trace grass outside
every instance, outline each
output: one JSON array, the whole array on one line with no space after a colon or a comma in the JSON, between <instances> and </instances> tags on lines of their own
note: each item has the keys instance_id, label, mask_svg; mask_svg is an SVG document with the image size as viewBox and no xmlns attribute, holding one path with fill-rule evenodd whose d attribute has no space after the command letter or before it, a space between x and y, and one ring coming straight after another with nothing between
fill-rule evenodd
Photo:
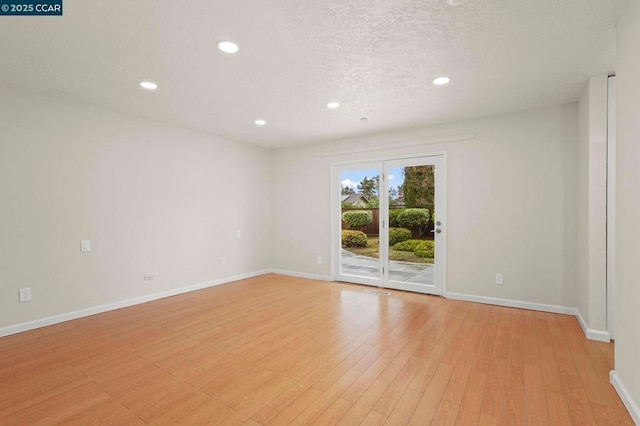
<instances>
[{"instance_id":1,"label":"grass outside","mask_svg":"<svg viewBox=\"0 0 640 426\"><path fill-rule=\"evenodd\" d=\"M412 252L400 251L393 249L393 247L389 247L389 260L424 264L427 263L433 263L433 259L420 257ZM375 237L368 237L367 247L362 248L354 247L344 248L348 251L363 256L374 258L379 258L379 238Z\"/></svg>"}]
</instances>

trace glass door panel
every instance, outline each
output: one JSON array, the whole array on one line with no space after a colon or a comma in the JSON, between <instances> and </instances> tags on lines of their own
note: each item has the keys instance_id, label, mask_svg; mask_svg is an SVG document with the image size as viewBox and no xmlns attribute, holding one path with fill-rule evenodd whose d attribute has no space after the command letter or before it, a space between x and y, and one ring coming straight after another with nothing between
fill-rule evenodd
<instances>
[{"instance_id":1,"label":"glass door panel","mask_svg":"<svg viewBox=\"0 0 640 426\"><path fill-rule=\"evenodd\" d=\"M365 164L339 168L338 174L340 197L340 216L339 220L340 234L339 274L340 280L365 284L380 285L381 275L380 244L379 185L381 168L374 164Z\"/></svg>"},{"instance_id":2,"label":"glass door panel","mask_svg":"<svg viewBox=\"0 0 640 426\"><path fill-rule=\"evenodd\" d=\"M387 202L384 210L385 224L383 239L386 243L384 249L384 287L434 294L443 294L444 265L443 238L444 207L441 203L444 192L443 160L441 156L384 161L384 190Z\"/></svg>"}]
</instances>

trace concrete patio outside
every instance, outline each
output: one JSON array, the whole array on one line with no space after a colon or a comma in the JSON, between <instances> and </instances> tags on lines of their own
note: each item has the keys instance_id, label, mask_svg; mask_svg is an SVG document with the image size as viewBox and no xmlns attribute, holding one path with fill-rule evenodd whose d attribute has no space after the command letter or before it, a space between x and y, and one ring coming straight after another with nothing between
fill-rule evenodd
<instances>
[{"instance_id":1,"label":"concrete patio outside","mask_svg":"<svg viewBox=\"0 0 640 426\"><path fill-rule=\"evenodd\" d=\"M434 283L434 265L427 263L419 263L395 261L389 260L389 277L390 281L406 282L433 285ZM341 272L345 274L359 276L363 277L378 278L380 274L379 259L363 256L341 249Z\"/></svg>"}]
</instances>

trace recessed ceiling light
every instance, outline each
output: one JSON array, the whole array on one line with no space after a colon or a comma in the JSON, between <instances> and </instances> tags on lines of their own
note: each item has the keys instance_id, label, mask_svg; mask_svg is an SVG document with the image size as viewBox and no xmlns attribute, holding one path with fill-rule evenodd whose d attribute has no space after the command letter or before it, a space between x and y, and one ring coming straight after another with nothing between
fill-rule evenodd
<instances>
[{"instance_id":1,"label":"recessed ceiling light","mask_svg":"<svg viewBox=\"0 0 640 426\"><path fill-rule=\"evenodd\" d=\"M438 77L433 80L433 84L439 86L445 85L449 83L451 81L450 77L444 76L440 76L442 77Z\"/></svg>"},{"instance_id":2,"label":"recessed ceiling light","mask_svg":"<svg viewBox=\"0 0 640 426\"><path fill-rule=\"evenodd\" d=\"M148 81L143 81L139 83L142 88L149 90L155 90L159 87L158 86L156 83Z\"/></svg>"},{"instance_id":3,"label":"recessed ceiling light","mask_svg":"<svg viewBox=\"0 0 640 426\"><path fill-rule=\"evenodd\" d=\"M330 109L335 109L340 107L340 104L337 102L330 102L326 104L326 107Z\"/></svg>"},{"instance_id":4,"label":"recessed ceiling light","mask_svg":"<svg viewBox=\"0 0 640 426\"><path fill-rule=\"evenodd\" d=\"M219 41L217 45L219 49L223 52L231 54L238 53L239 49L238 45L230 41Z\"/></svg>"},{"instance_id":5,"label":"recessed ceiling light","mask_svg":"<svg viewBox=\"0 0 640 426\"><path fill-rule=\"evenodd\" d=\"M450 6L454 7L458 7L462 5L463 1L464 0L447 0L447 4Z\"/></svg>"},{"instance_id":6,"label":"recessed ceiling light","mask_svg":"<svg viewBox=\"0 0 640 426\"><path fill-rule=\"evenodd\" d=\"M262 119L258 119L254 121L254 124L257 126L264 126L268 123L264 120Z\"/></svg>"}]
</instances>

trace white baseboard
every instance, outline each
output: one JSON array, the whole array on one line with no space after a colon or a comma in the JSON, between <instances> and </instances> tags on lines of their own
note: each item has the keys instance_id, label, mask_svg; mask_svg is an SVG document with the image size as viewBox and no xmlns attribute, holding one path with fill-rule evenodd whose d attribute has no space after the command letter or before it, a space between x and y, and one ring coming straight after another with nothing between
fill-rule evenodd
<instances>
[{"instance_id":1,"label":"white baseboard","mask_svg":"<svg viewBox=\"0 0 640 426\"><path fill-rule=\"evenodd\" d=\"M311 279L321 281L332 281L331 277L327 275L322 275L299 272L279 269L274 269L268 270L272 273L289 276Z\"/></svg>"},{"instance_id":2,"label":"white baseboard","mask_svg":"<svg viewBox=\"0 0 640 426\"><path fill-rule=\"evenodd\" d=\"M574 308L556 305L546 304L531 302L515 300L472 295L457 293L446 292L444 295L445 298L487 304L524 309L540 311L554 313L574 315L576 310Z\"/></svg>"},{"instance_id":3,"label":"white baseboard","mask_svg":"<svg viewBox=\"0 0 640 426\"><path fill-rule=\"evenodd\" d=\"M215 286L262 275L271 272L270 270L260 270L257 271L223 278L211 281L196 284L125 300L97 306L52 316L14 325L12 325L0 328L0 337L2 337L72 320L113 310L143 303Z\"/></svg>"},{"instance_id":4,"label":"white baseboard","mask_svg":"<svg viewBox=\"0 0 640 426\"><path fill-rule=\"evenodd\" d=\"M272 273L321 281L332 281L331 276L315 274L272 268L223 278L211 281L178 288L139 297L97 306L61 314L0 328L0 337L6 336L67 321L164 298L262 275ZM580 312L575 308L546 304L457 293L447 292L444 297L452 299L486 304L564 314L575 315L587 338L593 340L609 342L610 337L608 332L588 328Z\"/></svg>"},{"instance_id":5,"label":"white baseboard","mask_svg":"<svg viewBox=\"0 0 640 426\"><path fill-rule=\"evenodd\" d=\"M610 381L613 386L624 404L636 425L640 425L640 409L632 397L620 378L616 373L614 369L610 373Z\"/></svg>"},{"instance_id":6,"label":"white baseboard","mask_svg":"<svg viewBox=\"0 0 640 426\"><path fill-rule=\"evenodd\" d=\"M611 341L611 337L608 331L602 330L598 330L589 328L580 311L576 307L575 311L575 315L586 337L591 340L602 341L607 343Z\"/></svg>"}]
</instances>

